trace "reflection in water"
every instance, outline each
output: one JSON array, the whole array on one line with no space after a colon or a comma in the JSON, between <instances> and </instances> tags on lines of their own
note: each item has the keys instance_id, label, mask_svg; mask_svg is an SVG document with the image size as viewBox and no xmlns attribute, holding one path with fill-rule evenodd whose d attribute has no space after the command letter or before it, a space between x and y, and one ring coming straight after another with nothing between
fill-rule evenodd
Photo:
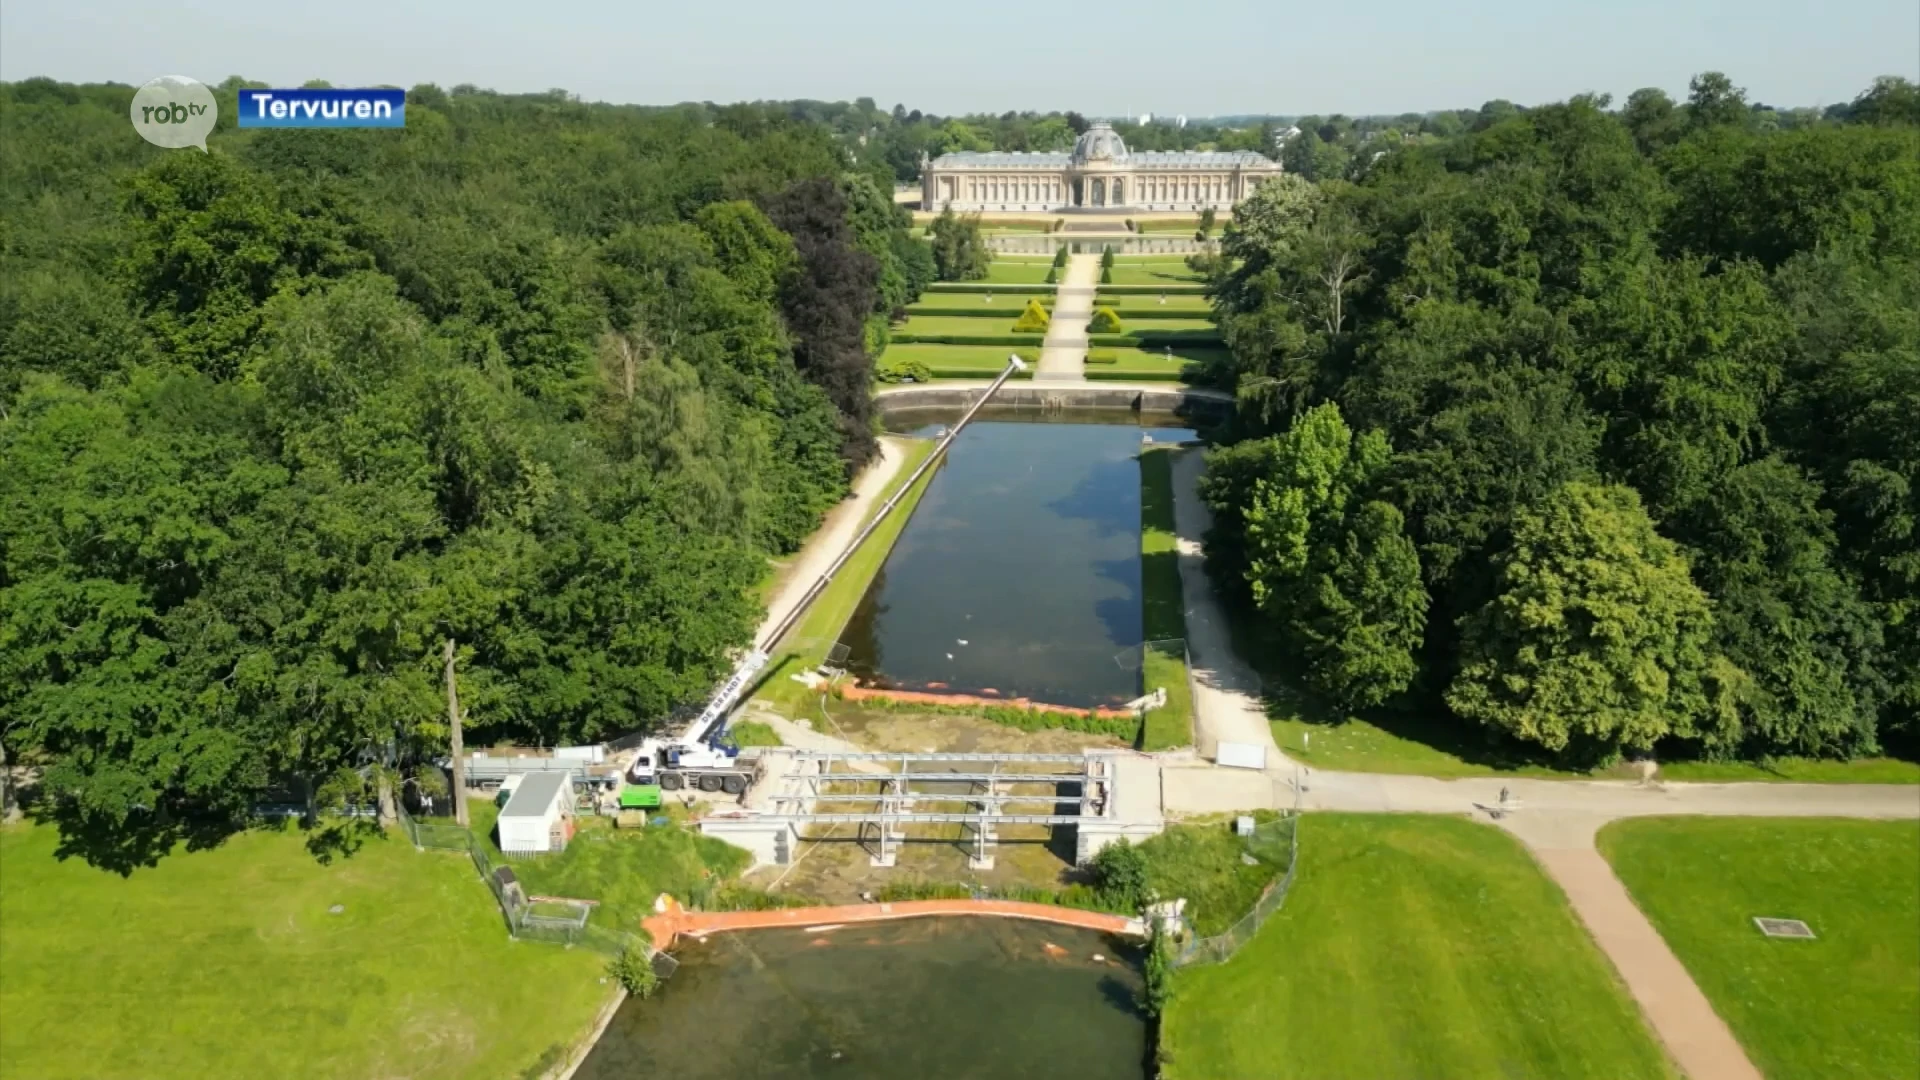
<instances>
[{"instance_id":1,"label":"reflection in water","mask_svg":"<svg viewBox=\"0 0 1920 1080\"><path fill-rule=\"evenodd\" d=\"M1099 413L1100 423L1087 423L1085 416L1016 419L988 410L958 438L840 639L850 647L849 668L870 685L972 692L987 690L1071 707L1122 702L1138 694L1142 627L1139 538L1140 503L1138 454L1144 427L1159 442L1192 438L1170 418L1136 423L1132 414Z\"/></svg>"},{"instance_id":2,"label":"reflection in water","mask_svg":"<svg viewBox=\"0 0 1920 1080\"><path fill-rule=\"evenodd\" d=\"M682 949L680 968L653 1000L625 1003L576 1074L577 1080L822 1078L837 1080L1084 1077L1090 1080L1141 1080L1147 1035L1136 1006L1140 982L1128 946L1092 932L997 918L940 918L846 927L831 932L779 931L727 934Z\"/></svg>"}]
</instances>

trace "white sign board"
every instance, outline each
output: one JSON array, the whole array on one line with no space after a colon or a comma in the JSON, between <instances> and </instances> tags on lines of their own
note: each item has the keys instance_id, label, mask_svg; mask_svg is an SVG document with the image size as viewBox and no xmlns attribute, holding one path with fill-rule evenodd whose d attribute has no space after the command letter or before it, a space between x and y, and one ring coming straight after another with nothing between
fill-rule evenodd
<instances>
[{"instance_id":1,"label":"white sign board","mask_svg":"<svg viewBox=\"0 0 1920 1080\"><path fill-rule=\"evenodd\" d=\"M1215 761L1216 765L1257 770L1263 770L1265 765L1265 747L1258 744L1222 742L1217 744Z\"/></svg>"}]
</instances>

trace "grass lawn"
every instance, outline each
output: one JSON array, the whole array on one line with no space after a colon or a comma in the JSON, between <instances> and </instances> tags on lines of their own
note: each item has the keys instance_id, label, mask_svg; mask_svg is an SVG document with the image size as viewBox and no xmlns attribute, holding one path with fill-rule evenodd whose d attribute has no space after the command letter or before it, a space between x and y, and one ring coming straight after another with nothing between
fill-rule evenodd
<instances>
[{"instance_id":1,"label":"grass lawn","mask_svg":"<svg viewBox=\"0 0 1920 1080\"><path fill-rule=\"evenodd\" d=\"M1378 715L1371 720L1351 717L1337 724L1304 719L1296 698L1270 690L1267 706L1275 743L1288 755L1314 767L1331 770L1421 775L1445 778L1492 776L1517 776L1546 779L1634 778L1639 774L1624 764L1598 773L1561 769L1518 756L1514 751L1480 740L1469 727ZM1802 759L1777 759L1767 764L1732 762L1677 762L1661 765L1660 778L1673 781L1716 782L1920 783L1920 764L1896 759L1874 758L1848 762Z\"/></svg>"},{"instance_id":2,"label":"grass lawn","mask_svg":"<svg viewBox=\"0 0 1920 1080\"><path fill-rule=\"evenodd\" d=\"M1091 349L1090 353L1113 354L1116 360L1110 364L1087 364L1088 377L1103 377L1149 381L1179 381L1194 374L1189 369L1205 363L1212 357L1223 354L1224 350L1202 346L1176 346L1172 347L1170 359L1167 348L1111 347L1101 346Z\"/></svg>"},{"instance_id":3,"label":"grass lawn","mask_svg":"<svg viewBox=\"0 0 1920 1080\"><path fill-rule=\"evenodd\" d=\"M775 747L784 745L783 741L770 725L760 722L743 720L732 725L729 731L736 745L742 748L753 747Z\"/></svg>"},{"instance_id":4,"label":"grass lawn","mask_svg":"<svg viewBox=\"0 0 1920 1080\"><path fill-rule=\"evenodd\" d=\"M1201 332L1217 336L1220 330L1210 317L1198 313L1190 316L1165 318L1151 317L1129 321L1128 317L1116 310L1116 315L1120 315L1122 326L1120 333L1139 334L1164 334L1176 332Z\"/></svg>"},{"instance_id":5,"label":"grass lawn","mask_svg":"<svg viewBox=\"0 0 1920 1080\"><path fill-rule=\"evenodd\" d=\"M614 829L610 818L580 817L580 829L562 854L506 862L498 849L494 828L499 810L490 802L479 800L469 803L473 832L485 839L497 864L510 864L529 894L598 901L589 922L615 930L635 931L660 892L668 892L683 900L705 882L733 880L744 870L751 857L747 851L676 825L629 829Z\"/></svg>"},{"instance_id":6,"label":"grass lawn","mask_svg":"<svg viewBox=\"0 0 1920 1080\"><path fill-rule=\"evenodd\" d=\"M921 302L943 304L952 299L983 294L990 294L1001 297L1016 297L1022 305L1027 296L1039 297L1044 304L1050 302L1057 292L1057 287L1043 282L1030 284L1013 284L970 281L966 282L936 282L929 284Z\"/></svg>"},{"instance_id":7,"label":"grass lawn","mask_svg":"<svg viewBox=\"0 0 1920 1080\"><path fill-rule=\"evenodd\" d=\"M997 257L990 263L984 284L1021 284L1038 285L1042 284L1051 265L1050 257L1036 257L1026 259Z\"/></svg>"},{"instance_id":8,"label":"grass lawn","mask_svg":"<svg viewBox=\"0 0 1920 1080\"><path fill-rule=\"evenodd\" d=\"M1847 761L1795 758L1785 758L1763 763L1677 762L1661 766L1661 774L1665 779L1700 782L1755 782L1920 784L1920 763L1892 758L1864 758Z\"/></svg>"},{"instance_id":9,"label":"grass lawn","mask_svg":"<svg viewBox=\"0 0 1920 1080\"><path fill-rule=\"evenodd\" d=\"M1131 312L1170 313L1176 317L1211 318L1211 308L1206 294L1197 292L1179 292L1162 296L1151 294L1097 294L1095 301L1096 307L1111 307L1124 318Z\"/></svg>"},{"instance_id":10,"label":"grass lawn","mask_svg":"<svg viewBox=\"0 0 1920 1080\"><path fill-rule=\"evenodd\" d=\"M1248 842L1232 832L1233 815L1217 815L1169 826L1164 832L1139 844L1146 861L1148 890L1164 898L1187 898L1187 914L1202 937L1224 932L1249 911L1267 884L1284 871L1285 848L1261 851L1263 860L1249 864L1241 856L1249 850ZM1278 818L1273 811L1254 811L1253 815L1262 825Z\"/></svg>"},{"instance_id":11,"label":"grass lawn","mask_svg":"<svg viewBox=\"0 0 1920 1080\"><path fill-rule=\"evenodd\" d=\"M1678 817L1618 821L1601 830L1599 846L1635 899L1769 1080L1883 1080L1920 1075L1920 823L1805 819L1729 819ZM1768 939L1750 921L1757 915L1801 919L1815 932L1816 940Z\"/></svg>"},{"instance_id":12,"label":"grass lawn","mask_svg":"<svg viewBox=\"0 0 1920 1080\"><path fill-rule=\"evenodd\" d=\"M789 715L808 700L810 692L789 677L820 664L846 624L938 469L932 469L842 568L774 651L774 659L751 696ZM933 441L913 440L897 474L889 482L869 515L900 489L912 471L932 453ZM1006 350L1002 349L999 366L1004 366Z\"/></svg>"},{"instance_id":13,"label":"grass lawn","mask_svg":"<svg viewBox=\"0 0 1920 1080\"><path fill-rule=\"evenodd\" d=\"M903 325L892 328L892 333L931 336L963 335L1002 336L1015 334L1014 323L1021 311L1010 304L1002 317L938 316L910 316ZM1036 346L1044 335L1043 331L1030 332Z\"/></svg>"},{"instance_id":14,"label":"grass lawn","mask_svg":"<svg viewBox=\"0 0 1920 1080\"><path fill-rule=\"evenodd\" d=\"M901 362L917 360L927 364L936 378L990 379L1006 368L1009 354L1017 354L1029 363L1029 369L1014 378L1031 378L1032 364L1037 361L1040 350L1038 346L972 345L954 345L927 343L895 343L888 346L882 357L882 362Z\"/></svg>"},{"instance_id":15,"label":"grass lawn","mask_svg":"<svg viewBox=\"0 0 1920 1080\"><path fill-rule=\"evenodd\" d=\"M1198 231L1200 224L1199 217L1184 219L1136 220L1136 227L1143 233L1177 233L1190 235ZM1223 218L1217 219L1212 233L1217 236L1223 228L1227 219Z\"/></svg>"},{"instance_id":16,"label":"grass lawn","mask_svg":"<svg viewBox=\"0 0 1920 1080\"><path fill-rule=\"evenodd\" d=\"M918 302L909 306L907 310L910 318L925 315L963 313L969 317L992 318L1004 318L1009 325L1021 313L1028 298L1038 299L1043 306L1050 309L1054 302L1053 294L1012 294L1004 293L929 293Z\"/></svg>"},{"instance_id":17,"label":"grass lawn","mask_svg":"<svg viewBox=\"0 0 1920 1080\"><path fill-rule=\"evenodd\" d=\"M396 832L324 867L314 860L297 829L245 832L210 850L177 854L125 877L54 856L59 837L52 828L22 825L0 829L0 1074L8 1080L150 1080L161 1077L362 1080L369 1077L466 1080L535 1076L586 1032L611 988L600 983L605 959L591 951L511 941L492 897L464 855L416 851Z\"/></svg>"},{"instance_id":18,"label":"grass lawn","mask_svg":"<svg viewBox=\"0 0 1920 1080\"><path fill-rule=\"evenodd\" d=\"M1265 1080L1376 1080L1380 1078L1532 1078L1626 1080L1675 1076L1631 1001L1556 889L1512 836L1462 819L1417 815L1343 815L1314 813L1301 821L1299 870L1285 905L1230 962L1181 969L1160 1032L1167 1080L1261 1077Z\"/></svg>"},{"instance_id":19,"label":"grass lawn","mask_svg":"<svg viewBox=\"0 0 1920 1080\"><path fill-rule=\"evenodd\" d=\"M1043 213L1034 213L1026 216L1014 217L1002 217L982 216L980 222L982 229L1015 232L1050 232L1056 217ZM914 211L914 224L920 231L930 226L939 215L931 211Z\"/></svg>"},{"instance_id":20,"label":"grass lawn","mask_svg":"<svg viewBox=\"0 0 1920 1080\"><path fill-rule=\"evenodd\" d=\"M1638 778L1638 772L1626 763L1593 772L1557 768L1514 741L1490 741L1475 728L1443 717L1421 716L1382 710L1363 717L1338 713L1294 687L1287 671L1269 669L1261 672L1267 691L1265 702L1275 743L1284 753L1314 767L1330 770L1418 775L1446 778L1510 776L1546 779ZM1692 782L1920 783L1920 763L1876 757L1848 762L1782 758L1766 763L1672 761L1661 765L1661 779ZM1244 611L1229 605L1228 616L1238 654L1243 658L1278 655L1278 648L1262 643L1262 631Z\"/></svg>"},{"instance_id":21,"label":"grass lawn","mask_svg":"<svg viewBox=\"0 0 1920 1080\"><path fill-rule=\"evenodd\" d=\"M1149 449L1140 454L1143 627L1149 644L1145 651L1143 680L1146 691L1165 686L1168 704L1146 713L1142 745L1147 752L1193 744L1191 694L1183 643L1186 634L1182 588L1178 567L1171 470L1173 447Z\"/></svg>"},{"instance_id":22,"label":"grass lawn","mask_svg":"<svg viewBox=\"0 0 1920 1080\"><path fill-rule=\"evenodd\" d=\"M1186 268L1183 262L1174 261L1161 263L1132 264L1117 262L1111 269L1111 280L1104 284L1123 285L1147 285L1170 284L1197 285L1202 284L1204 279Z\"/></svg>"}]
</instances>

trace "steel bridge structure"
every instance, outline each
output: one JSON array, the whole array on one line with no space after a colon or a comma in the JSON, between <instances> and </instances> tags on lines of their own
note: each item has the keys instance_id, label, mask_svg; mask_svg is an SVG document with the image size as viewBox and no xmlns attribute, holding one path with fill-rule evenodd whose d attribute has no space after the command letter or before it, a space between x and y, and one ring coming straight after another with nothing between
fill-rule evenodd
<instances>
[{"instance_id":1,"label":"steel bridge structure","mask_svg":"<svg viewBox=\"0 0 1920 1080\"><path fill-rule=\"evenodd\" d=\"M778 753L788 767L769 770L766 780L771 788L756 800L763 808L756 819L798 830L808 825L853 824L857 841L871 846L874 866L893 866L909 825L962 825L972 838L971 867L990 870L999 827L1012 825L1079 826L1104 816L1113 804L1117 772L1109 755L1098 753L923 753L843 752L795 750ZM926 803L964 805L965 810L926 810ZM1034 785L1048 790L1033 792L1012 791L1018 785Z\"/></svg>"}]
</instances>

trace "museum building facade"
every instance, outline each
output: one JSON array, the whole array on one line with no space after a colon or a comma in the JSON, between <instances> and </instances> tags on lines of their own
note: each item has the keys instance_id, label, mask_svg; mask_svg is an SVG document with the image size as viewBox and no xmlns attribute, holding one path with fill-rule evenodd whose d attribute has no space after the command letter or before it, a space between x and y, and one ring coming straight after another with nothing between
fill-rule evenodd
<instances>
[{"instance_id":1,"label":"museum building facade","mask_svg":"<svg viewBox=\"0 0 1920 1080\"><path fill-rule=\"evenodd\" d=\"M1247 197L1261 183L1282 173L1281 165L1255 152L1131 152L1108 123L1094 123L1078 137L1071 152L958 152L922 160L922 208L934 211L1054 212L1086 209L1196 212L1206 209L1227 210Z\"/></svg>"}]
</instances>

